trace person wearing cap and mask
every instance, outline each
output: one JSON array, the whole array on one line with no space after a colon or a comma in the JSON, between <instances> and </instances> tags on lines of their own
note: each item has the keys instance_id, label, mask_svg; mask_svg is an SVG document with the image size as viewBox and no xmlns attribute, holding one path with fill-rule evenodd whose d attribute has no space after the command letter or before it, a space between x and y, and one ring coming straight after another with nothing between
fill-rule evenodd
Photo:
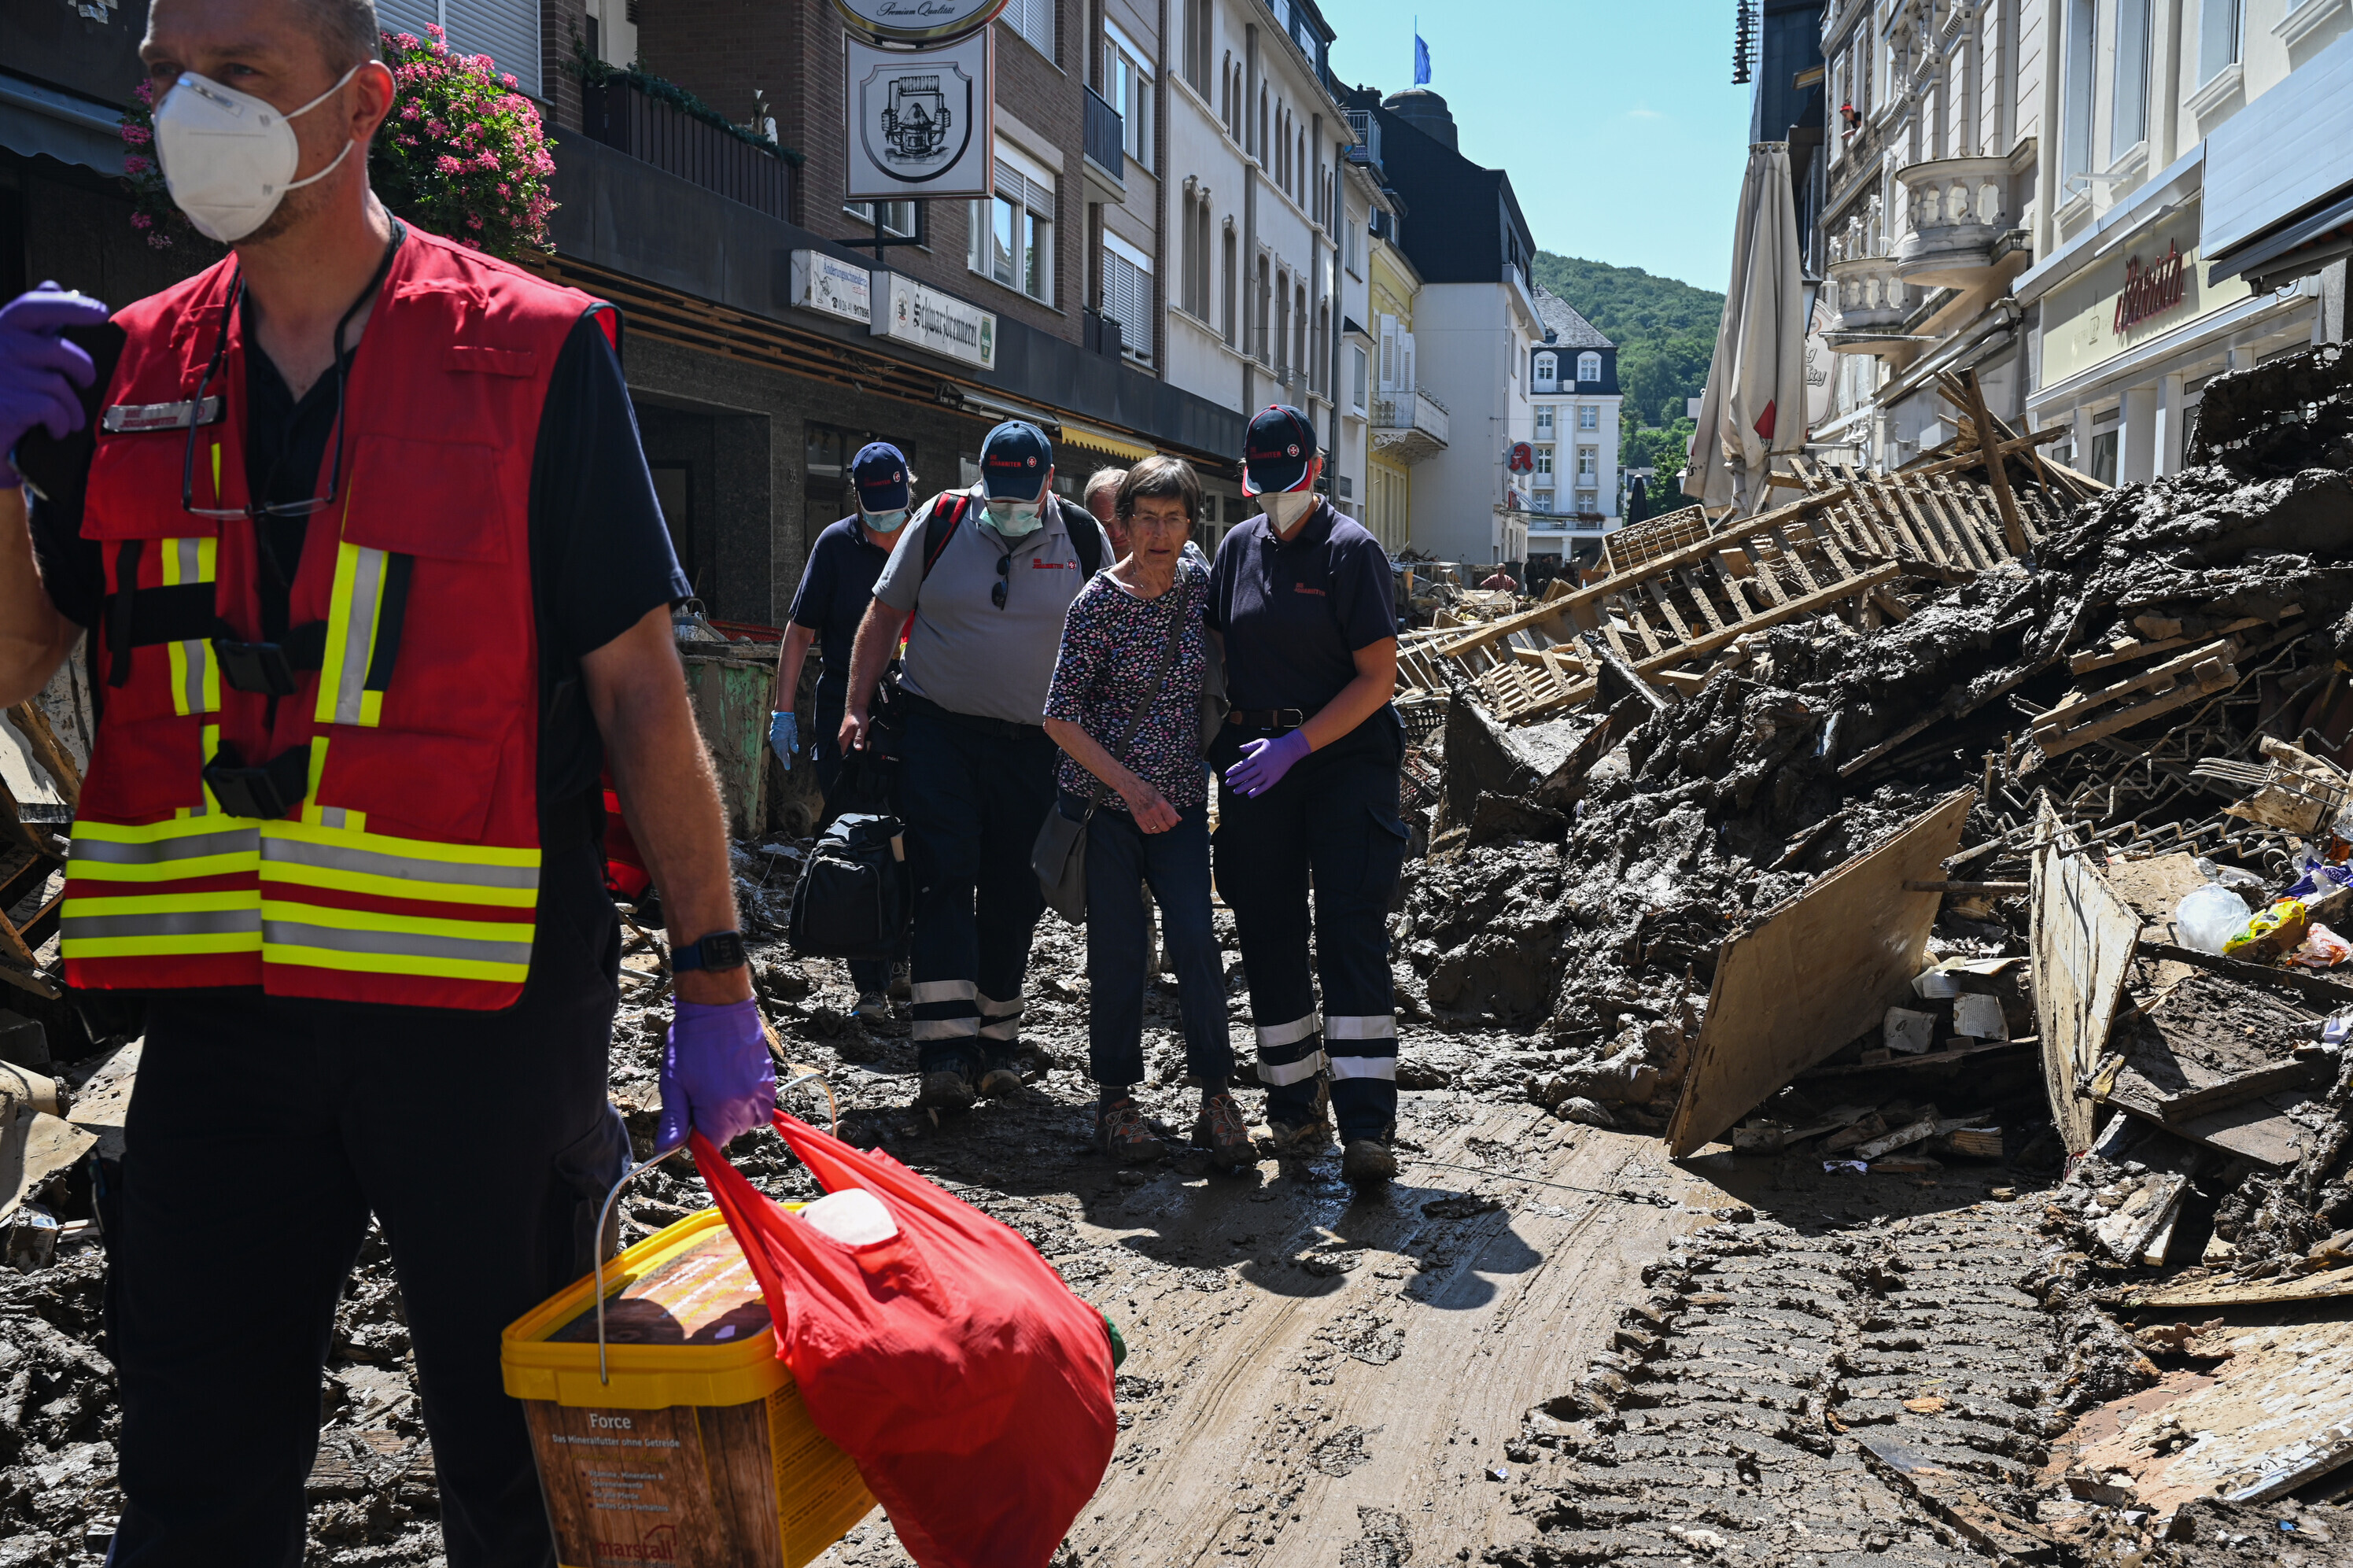
<instances>
[{"instance_id":1,"label":"person wearing cap and mask","mask_svg":"<svg viewBox=\"0 0 2353 1568\"><path fill-rule=\"evenodd\" d=\"M859 511L825 528L811 551L789 613L789 625L779 655L776 694L769 742L779 760L789 771L802 747L794 705L805 659L813 642L819 645L821 661L807 756L826 800L827 821L845 810L838 792L845 764L839 736L847 702L852 644L860 623L872 601L873 588L910 514L913 476L899 448L878 440L860 450L849 467ZM858 995L857 1016L876 1021L889 1019L889 959L851 959L847 967Z\"/></svg>"},{"instance_id":2,"label":"person wearing cap and mask","mask_svg":"<svg viewBox=\"0 0 2353 1568\"><path fill-rule=\"evenodd\" d=\"M907 713L899 787L916 889L911 940L910 997L921 1075L918 1104L947 1111L1019 1092L1025 1081L1018 1059L1022 991L1032 933L1045 904L1029 856L1039 828L1055 803L1057 748L1042 726L1067 609L1087 581L1113 557L1101 527L1084 509L1053 493L1054 451L1040 429L1018 419L996 426L982 443L979 483L934 497L902 530L855 639L840 743L845 755L863 747L874 686L906 629L900 691Z\"/></svg>"},{"instance_id":3,"label":"person wearing cap and mask","mask_svg":"<svg viewBox=\"0 0 2353 1568\"><path fill-rule=\"evenodd\" d=\"M106 1186L109 1354L121 1383L116 1564L300 1563L323 1362L346 1277L374 1223L392 1253L434 1458L447 1559L455 1568L554 1562L523 1415L501 1382L501 1329L592 1266L599 1204L632 1152L606 1092L620 938L598 855L600 752L660 888L680 997L663 1064L661 1143L728 1139L767 1119L775 1082L735 926L724 817L683 683L669 610L685 594L636 433L608 306L393 218L369 189L366 148L396 99L368 0L153 0L141 52L155 91L155 148L174 201L232 254L192 279L117 311L47 286L0 309L0 705L37 694L85 631L100 714L73 827L59 935L69 984L144 1007L144 1044L119 1177Z\"/></svg>"},{"instance_id":4,"label":"person wearing cap and mask","mask_svg":"<svg viewBox=\"0 0 2353 1568\"><path fill-rule=\"evenodd\" d=\"M1297 408L1271 406L1251 419L1246 438L1244 488L1265 510L1226 534L1211 570L1208 622L1221 637L1231 711L1209 755L1220 775L1219 823L1214 837L1215 883L1234 916L1256 1024L1258 1076L1268 1088L1267 1118L1279 1154L1303 1158L1327 1146L1336 1117L1345 1178L1366 1189L1394 1177L1397 1049L1386 920L1409 839L1398 810L1404 728L1391 704L1398 637L1389 563L1376 539L1315 491L1322 466L1311 422Z\"/></svg>"}]
</instances>

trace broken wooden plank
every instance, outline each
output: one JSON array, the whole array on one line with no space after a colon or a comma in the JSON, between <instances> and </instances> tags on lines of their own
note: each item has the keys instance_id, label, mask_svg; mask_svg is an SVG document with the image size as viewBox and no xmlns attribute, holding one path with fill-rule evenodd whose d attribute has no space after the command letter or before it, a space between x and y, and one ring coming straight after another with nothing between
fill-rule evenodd
<instances>
[{"instance_id":1,"label":"broken wooden plank","mask_svg":"<svg viewBox=\"0 0 2353 1568\"><path fill-rule=\"evenodd\" d=\"M2141 923L2139 916L2111 890L2052 810L2046 793L2039 799L2037 842L2031 863L2030 902L2033 980L2046 1091L2055 1124L2071 1156L2088 1148L2095 1130L2093 1107L2075 1088L2101 1057L2123 993Z\"/></svg>"},{"instance_id":2,"label":"broken wooden plank","mask_svg":"<svg viewBox=\"0 0 2353 1568\"><path fill-rule=\"evenodd\" d=\"M1929 892L1958 895L2007 896L2025 894L2031 891L2031 883L2014 881L1987 882L1923 880L1905 883L1906 891Z\"/></svg>"},{"instance_id":3,"label":"broken wooden plank","mask_svg":"<svg viewBox=\"0 0 2353 1568\"><path fill-rule=\"evenodd\" d=\"M2121 647L2112 646L2107 652L2078 653L2070 658L2071 673L2080 675L2187 645L2196 640L2184 635L2152 641L2134 641ZM2209 637L2225 637L2267 624L2262 618L2239 618L2211 633ZM2301 606L2291 606L2280 616L2280 624L2301 615Z\"/></svg>"},{"instance_id":4,"label":"broken wooden plank","mask_svg":"<svg viewBox=\"0 0 2353 1568\"><path fill-rule=\"evenodd\" d=\"M1947 1469L1896 1436L1874 1434L1858 1438L1858 1451L1870 1470L1978 1547L2004 1560L2024 1563L2049 1562L2057 1556L2056 1542L2038 1526L2002 1511L1986 1499L1982 1480L1964 1473Z\"/></svg>"},{"instance_id":5,"label":"broken wooden plank","mask_svg":"<svg viewBox=\"0 0 2353 1568\"><path fill-rule=\"evenodd\" d=\"M2127 1310L2156 1308L2194 1311L2211 1308L2262 1307L2353 1297L2353 1266L2292 1277L2279 1277L2248 1282L2205 1280L2158 1288L2126 1298Z\"/></svg>"},{"instance_id":6,"label":"broken wooden plank","mask_svg":"<svg viewBox=\"0 0 2353 1568\"><path fill-rule=\"evenodd\" d=\"M2028 743L2029 753L2019 771L2031 772L2038 765L2174 709L2230 689L2241 679L2234 662L2209 655L2190 666L2179 685L2071 730L2047 728L2031 732Z\"/></svg>"},{"instance_id":7,"label":"broken wooden plank","mask_svg":"<svg viewBox=\"0 0 2353 1568\"><path fill-rule=\"evenodd\" d=\"M2008 480L2005 463L1999 456L2000 446L1975 368L1968 367L1959 372L1969 413L1974 422L1981 452L1989 449L1997 454L1986 462L1988 478L2001 521L2004 538L2013 556L2023 556L2031 550Z\"/></svg>"},{"instance_id":8,"label":"broken wooden plank","mask_svg":"<svg viewBox=\"0 0 2353 1568\"><path fill-rule=\"evenodd\" d=\"M1726 944L1719 955L1705 1016L1667 1134L1673 1157L1683 1158L1715 1139L1785 1084L1879 1024L1887 1006L1907 996L1939 905L1936 895L1905 892L1904 882L1929 877L1955 850L1975 791L1962 790L1937 803L1882 845L1828 874Z\"/></svg>"},{"instance_id":9,"label":"broken wooden plank","mask_svg":"<svg viewBox=\"0 0 2353 1568\"><path fill-rule=\"evenodd\" d=\"M2330 1008L2353 1007L2353 987L2325 977L2319 972L2291 967L2275 968L2156 940L2139 940L2136 946L2144 956L2181 962L2222 975L2258 984L2274 984L2290 987Z\"/></svg>"},{"instance_id":10,"label":"broken wooden plank","mask_svg":"<svg viewBox=\"0 0 2353 1568\"><path fill-rule=\"evenodd\" d=\"M1811 1067L1797 1075L1794 1081L1810 1081L1894 1070L1910 1070L1952 1064L1993 1052L2017 1050L2037 1045L2037 1040L2029 1038L2008 1042L1994 1042L1916 1055L1895 1055L1879 1062L1836 1064Z\"/></svg>"}]
</instances>

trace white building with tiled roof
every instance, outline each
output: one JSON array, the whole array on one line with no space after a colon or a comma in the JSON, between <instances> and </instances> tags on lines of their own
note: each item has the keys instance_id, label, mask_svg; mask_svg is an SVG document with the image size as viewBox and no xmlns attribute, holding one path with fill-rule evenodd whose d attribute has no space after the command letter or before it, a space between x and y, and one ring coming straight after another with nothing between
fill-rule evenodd
<instances>
[{"instance_id":1,"label":"white building with tiled roof","mask_svg":"<svg viewBox=\"0 0 2353 1568\"><path fill-rule=\"evenodd\" d=\"M1544 337L1530 349L1530 398L1534 414L1534 471L1523 476L1530 513L1526 546L1531 562L1554 556L1564 567L1573 559L1598 560L1601 535L1620 524L1619 474L1621 395L1617 376L1616 345L1566 301L1539 286L1533 294Z\"/></svg>"}]
</instances>

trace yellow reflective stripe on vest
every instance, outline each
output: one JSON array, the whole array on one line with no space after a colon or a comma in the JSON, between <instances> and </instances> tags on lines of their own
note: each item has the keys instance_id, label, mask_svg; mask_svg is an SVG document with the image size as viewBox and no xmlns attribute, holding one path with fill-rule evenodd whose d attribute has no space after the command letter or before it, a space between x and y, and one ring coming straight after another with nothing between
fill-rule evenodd
<instances>
[{"instance_id":1,"label":"yellow reflective stripe on vest","mask_svg":"<svg viewBox=\"0 0 2353 1568\"><path fill-rule=\"evenodd\" d=\"M255 872L259 863L260 823L216 814L174 819L141 826L83 820L73 823L68 878L127 883L173 882Z\"/></svg>"},{"instance_id":2,"label":"yellow reflective stripe on vest","mask_svg":"<svg viewBox=\"0 0 2353 1568\"><path fill-rule=\"evenodd\" d=\"M107 884L107 893L70 895L62 903L59 924L61 954L69 959L257 951L263 942L259 885L174 893L170 888L199 879L255 874L259 863L260 824L213 815L133 825L79 820L74 824L68 871L68 888Z\"/></svg>"},{"instance_id":3,"label":"yellow reflective stripe on vest","mask_svg":"<svg viewBox=\"0 0 2353 1568\"><path fill-rule=\"evenodd\" d=\"M221 705L218 669L209 640L182 640L167 645L174 713L183 715L218 712ZM160 561L164 587L216 583L217 540L210 537L184 537L161 540Z\"/></svg>"},{"instance_id":4,"label":"yellow reflective stripe on vest","mask_svg":"<svg viewBox=\"0 0 2353 1568\"><path fill-rule=\"evenodd\" d=\"M356 831L365 829L366 813L359 809L319 805L320 786L332 737L322 733L314 736L311 743L309 771L304 801L300 813L302 821L311 825Z\"/></svg>"},{"instance_id":5,"label":"yellow reflective stripe on vest","mask_svg":"<svg viewBox=\"0 0 2353 1568\"><path fill-rule=\"evenodd\" d=\"M526 979L533 948L541 860L540 850L453 844L407 839L314 822L281 821L263 825L261 848L262 947L264 965L287 964L361 972L517 983ZM306 888L377 899L428 902L450 906L450 915L427 916L409 910L346 907L304 897ZM466 910L511 918L465 918Z\"/></svg>"},{"instance_id":6,"label":"yellow reflective stripe on vest","mask_svg":"<svg viewBox=\"0 0 2353 1568\"><path fill-rule=\"evenodd\" d=\"M364 687L377 636L389 553L344 541L339 544L315 715L316 722L371 726L379 724L382 694Z\"/></svg>"}]
</instances>

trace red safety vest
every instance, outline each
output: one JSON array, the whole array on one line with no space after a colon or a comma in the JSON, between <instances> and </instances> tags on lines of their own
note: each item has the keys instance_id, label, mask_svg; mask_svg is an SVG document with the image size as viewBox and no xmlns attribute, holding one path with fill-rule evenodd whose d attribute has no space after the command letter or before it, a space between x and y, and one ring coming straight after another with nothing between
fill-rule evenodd
<instances>
[{"instance_id":1,"label":"red safety vest","mask_svg":"<svg viewBox=\"0 0 2353 1568\"><path fill-rule=\"evenodd\" d=\"M256 985L275 995L490 1011L516 1001L531 964L541 859L536 796L539 675L528 526L531 472L542 409L555 361L575 323L597 302L412 228L395 256L350 367L341 431L343 478L332 506L314 514L290 588L288 634L263 652L255 523L200 517L182 503L191 400L213 355L236 288L234 258L117 314L129 337L111 386L89 482L83 535L102 546L108 596L97 640L102 709L73 832L60 929L69 983L105 990ZM243 323L229 320L225 358L196 408L193 507L219 510L246 504ZM315 482L323 494L335 462L330 451Z\"/></svg>"}]
</instances>

